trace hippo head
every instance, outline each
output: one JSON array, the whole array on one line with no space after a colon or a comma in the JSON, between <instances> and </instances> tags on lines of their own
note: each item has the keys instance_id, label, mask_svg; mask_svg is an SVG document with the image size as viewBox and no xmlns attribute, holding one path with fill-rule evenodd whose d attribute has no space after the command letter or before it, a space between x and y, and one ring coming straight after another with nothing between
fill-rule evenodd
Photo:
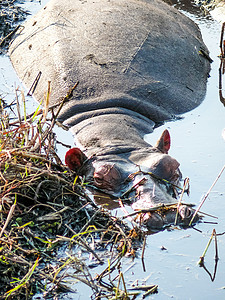
<instances>
[{"instance_id":1,"label":"hippo head","mask_svg":"<svg viewBox=\"0 0 225 300\"><path fill-rule=\"evenodd\" d=\"M72 170L85 177L91 186L105 193L121 199L129 199L132 203L133 210L141 210L141 221L150 229L161 229L172 224L176 223L180 225L188 225L195 211L187 205L176 205L177 201L176 199L179 194L179 183L181 179L181 174L178 161L167 154L170 148L170 136L168 130L165 130L154 147L150 146L145 148L138 149L130 147L126 148L112 147L97 152L88 158L79 148L72 148L66 153L65 160L66 165Z\"/></svg>"}]
</instances>

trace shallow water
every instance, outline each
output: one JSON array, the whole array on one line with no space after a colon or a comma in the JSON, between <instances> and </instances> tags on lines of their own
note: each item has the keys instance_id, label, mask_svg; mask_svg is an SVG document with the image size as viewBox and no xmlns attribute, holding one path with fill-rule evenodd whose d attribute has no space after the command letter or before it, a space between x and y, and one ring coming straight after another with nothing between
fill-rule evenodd
<instances>
[{"instance_id":1,"label":"shallow water","mask_svg":"<svg viewBox=\"0 0 225 300\"><path fill-rule=\"evenodd\" d=\"M219 259L216 277L213 283L208 274L201 268L197 264L199 258L202 254L214 227L217 233L223 232L225 228L225 174L223 174L213 189L201 210L218 217L218 225L206 224L200 224L196 227L202 231L202 233L192 230L175 230L171 232L163 232L148 238L148 249L145 256L147 270L152 273L151 282L159 284L159 294L152 296L152 299L224 299L225 295L224 287L225 285L225 235L218 237ZM219 45L221 25L209 17L199 17L186 13L190 17L195 20L200 27L202 32L203 38L210 51L210 56L214 61L211 66L212 68L208 82L206 98L198 108L184 115L184 119L179 121L166 123L163 127L157 128L151 136L151 140L156 139L164 128L169 129L172 137L172 146L170 154L178 160L181 164L181 169L184 177L189 176L191 185L191 192L190 197L186 200L198 205L200 200L210 187L216 178L225 163L225 142L222 138L221 132L225 126L225 108L219 99L218 88L218 72L220 61L217 57L220 53ZM215 251L213 242L205 258L206 266L213 276ZM160 251L161 244L168 250L166 251ZM214 221L212 218L206 217L204 221Z\"/></svg>"},{"instance_id":2,"label":"shallow water","mask_svg":"<svg viewBox=\"0 0 225 300\"><path fill-rule=\"evenodd\" d=\"M201 268L197 264L199 258L202 254L214 227L217 233L225 232L225 172L220 178L207 199L201 210L218 217L217 225L201 223L196 226L202 233L196 231L192 229L166 231L155 234L148 237L145 253L145 264L146 272L143 271L141 259L135 259L134 266L125 273L126 286L138 279L139 286L142 282L148 284L158 284L160 293L151 296L151 299L219 299L225 299L225 235L218 236L219 262L215 279L213 283L208 274ZM202 104L195 110L183 115L184 119L173 122L169 122L157 129L147 137L151 144L155 142L165 128L169 129L172 139L170 154L181 163L181 170L184 177L189 176L191 185L191 192L189 200L186 196L187 201L197 205L203 196L210 187L225 163L225 142L220 134L225 126L225 108L219 99L218 90L218 70L220 61L217 57L220 53L219 44L221 24L207 16L196 16L189 10L186 14L197 22L201 29L204 40L210 51L210 55L213 60L206 97ZM8 99L14 99L14 91L19 82L13 70L7 57L0 57L0 94ZM63 299L88 299L87 293L91 294L91 290L81 284L74 284L74 288L78 289L80 293L67 295ZM206 267L213 273L215 252L214 243L212 243L205 258ZM57 132L59 139L68 144L73 144L72 136L59 129ZM130 266L131 260L126 257L123 261L123 270ZM93 274L101 272L106 266L100 266L92 270ZM31 3L32 10L39 10L39 3ZM179 1L178 8L184 9L183 2ZM209 217L205 217L204 221L216 221ZM35 103L30 109L35 110ZM167 250L160 250L163 245ZM63 153L59 152L62 157Z\"/></svg>"}]
</instances>

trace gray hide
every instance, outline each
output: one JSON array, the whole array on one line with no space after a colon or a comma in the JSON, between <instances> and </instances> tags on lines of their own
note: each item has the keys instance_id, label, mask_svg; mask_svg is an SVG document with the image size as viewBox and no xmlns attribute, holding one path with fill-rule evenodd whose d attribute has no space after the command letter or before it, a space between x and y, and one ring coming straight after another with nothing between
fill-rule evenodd
<instances>
[{"instance_id":1,"label":"gray hide","mask_svg":"<svg viewBox=\"0 0 225 300\"><path fill-rule=\"evenodd\" d=\"M26 23L24 28L12 44L10 48L10 55L13 65L24 84L29 89L40 71L41 75L34 93L35 98L39 101L45 97L48 81L51 81L51 104L56 103L63 99L74 84L79 80L79 84L70 102L66 104L59 118L70 126L84 149L90 147L103 147L114 144L119 145L141 147L148 146L143 139L143 135L152 131L154 123L170 119L175 115L184 113L198 106L204 97L209 69L209 61L199 53L202 51L208 53L198 28L190 19L160 0L110 0L83 1L75 0L51 0L40 12Z\"/></svg>"}]
</instances>

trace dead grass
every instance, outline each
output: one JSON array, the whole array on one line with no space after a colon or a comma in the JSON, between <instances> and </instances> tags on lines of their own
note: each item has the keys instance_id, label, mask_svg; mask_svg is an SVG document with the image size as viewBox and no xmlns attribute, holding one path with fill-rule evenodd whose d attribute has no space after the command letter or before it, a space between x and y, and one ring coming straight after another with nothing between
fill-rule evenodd
<instances>
[{"instance_id":1,"label":"dead grass","mask_svg":"<svg viewBox=\"0 0 225 300\"><path fill-rule=\"evenodd\" d=\"M62 105L52 113L47 113L48 105L46 100L45 109L38 109L28 116L26 112L25 97L17 91L16 95L17 109L9 114L9 109L5 110L1 104L0 145L0 273L0 299L31 299L33 294L40 293L49 298L57 297L62 292L72 291L71 284L67 284L69 280L82 282L91 287L94 299L109 298L125 293L125 283L120 287L123 282L119 267L121 259L125 254L135 256L135 249L140 246L142 235L137 229L130 230L126 224L95 205L87 193L84 180L73 173L64 166L57 154L56 147L56 137L52 130L55 125L55 117ZM89 269L103 263L103 255L109 261L110 269L108 265L94 280ZM109 280L110 274L117 269L120 275L114 282ZM69 97L66 97L63 102L67 101Z\"/></svg>"}]
</instances>

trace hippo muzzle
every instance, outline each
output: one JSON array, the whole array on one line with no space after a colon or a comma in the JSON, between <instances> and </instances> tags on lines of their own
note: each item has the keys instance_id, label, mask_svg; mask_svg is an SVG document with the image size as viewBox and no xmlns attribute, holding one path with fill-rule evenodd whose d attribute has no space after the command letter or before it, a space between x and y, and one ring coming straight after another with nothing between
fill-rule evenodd
<instances>
[{"instance_id":1,"label":"hippo muzzle","mask_svg":"<svg viewBox=\"0 0 225 300\"><path fill-rule=\"evenodd\" d=\"M194 214L195 210L194 210L186 205L182 205L177 208L175 208L168 210L160 210L159 212L147 213L143 216L143 224L150 230L161 230L172 225L178 225L182 227L182 228L186 228L189 227L189 224ZM200 217L196 215L193 221L194 224L199 221Z\"/></svg>"},{"instance_id":2,"label":"hippo muzzle","mask_svg":"<svg viewBox=\"0 0 225 300\"><path fill-rule=\"evenodd\" d=\"M179 193L177 189L179 182L181 173L178 168L177 174L176 181L170 181L170 182L161 179L157 179L152 175L148 175L148 180L145 175L146 180L144 184L137 187L136 194L136 200L132 206L133 209L143 211L143 214L141 214L142 223L150 230L160 230L170 226L171 225L178 225L184 227L188 227L191 220L195 211L191 206L183 204L176 204ZM195 223L199 220L199 216L197 214L193 221ZM136 177L135 181L140 181L140 179Z\"/></svg>"}]
</instances>

